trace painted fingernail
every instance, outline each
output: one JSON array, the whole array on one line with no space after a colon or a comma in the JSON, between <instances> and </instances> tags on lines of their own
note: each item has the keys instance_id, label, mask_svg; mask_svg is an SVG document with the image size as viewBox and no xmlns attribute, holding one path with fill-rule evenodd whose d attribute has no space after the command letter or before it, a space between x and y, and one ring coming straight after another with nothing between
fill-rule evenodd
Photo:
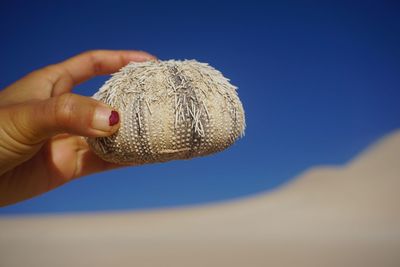
<instances>
[{"instance_id":1,"label":"painted fingernail","mask_svg":"<svg viewBox=\"0 0 400 267\"><path fill-rule=\"evenodd\" d=\"M112 126L118 123L119 121L119 116L118 112L113 110L112 112L111 110L111 115L109 117L109 126Z\"/></svg>"},{"instance_id":2,"label":"painted fingernail","mask_svg":"<svg viewBox=\"0 0 400 267\"><path fill-rule=\"evenodd\" d=\"M113 125L117 124L119 121L119 113L105 106L101 106L96 108L93 119L92 126L94 128L101 131L109 131L111 130Z\"/></svg>"}]
</instances>

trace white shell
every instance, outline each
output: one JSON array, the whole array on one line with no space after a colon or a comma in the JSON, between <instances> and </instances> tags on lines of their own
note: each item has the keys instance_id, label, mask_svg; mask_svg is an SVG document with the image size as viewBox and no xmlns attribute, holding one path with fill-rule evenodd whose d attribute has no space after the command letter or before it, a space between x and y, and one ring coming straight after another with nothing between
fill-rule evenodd
<instances>
[{"instance_id":1,"label":"white shell","mask_svg":"<svg viewBox=\"0 0 400 267\"><path fill-rule=\"evenodd\" d=\"M88 144L95 153L106 161L122 164L138 164L160 162L177 159L188 159L198 156L202 156L221 151L234 143L239 137L244 135L245 123L244 111L234 86L218 71L207 64L191 60L178 61L169 60L167 61L150 61L138 63L132 62L113 75L99 90L93 97L113 107L119 112L121 123L119 130L110 137L92 138L87 138Z\"/></svg>"}]
</instances>

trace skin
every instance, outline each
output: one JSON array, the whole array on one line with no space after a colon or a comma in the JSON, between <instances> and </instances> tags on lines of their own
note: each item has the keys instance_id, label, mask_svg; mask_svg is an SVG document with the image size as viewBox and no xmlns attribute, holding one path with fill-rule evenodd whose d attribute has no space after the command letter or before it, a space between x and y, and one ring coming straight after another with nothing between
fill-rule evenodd
<instances>
[{"instance_id":1,"label":"skin","mask_svg":"<svg viewBox=\"0 0 400 267\"><path fill-rule=\"evenodd\" d=\"M32 72L0 92L0 206L12 204L42 194L76 178L91 174L116 168L121 166L103 161L91 151L82 136L91 137L107 136L113 134L119 127L119 123L99 130L95 125L95 111L100 108L113 110L104 104L90 98L70 93L73 87L95 76L109 74L115 72L131 61L138 61L155 60L154 56L142 51L113 51L99 50L86 52L59 63Z\"/></svg>"}]
</instances>

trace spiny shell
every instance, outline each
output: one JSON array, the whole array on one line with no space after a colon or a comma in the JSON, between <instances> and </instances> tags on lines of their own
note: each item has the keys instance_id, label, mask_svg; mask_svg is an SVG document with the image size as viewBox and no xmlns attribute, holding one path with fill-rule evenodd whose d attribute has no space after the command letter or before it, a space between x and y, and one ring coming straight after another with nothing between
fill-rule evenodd
<instances>
[{"instance_id":1,"label":"spiny shell","mask_svg":"<svg viewBox=\"0 0 400 267\"><path fill-rule=\"evenodd\" d=\"M178 61L174 60L166 61L150 61L138 63L132 62L113 75L99 90L93 97L108 104L119 111L121 122L119 130L110 137L92 138L87 139L88 144L95 153L106 161L122 164L138 164L160 162L179 159L188 159L198 156L203 156L223 150L234 143L238 138L244 134L245 124L244 110L236 92L236 88L218 71L207 64L191 60Z\"/></svg>"}]
</instances>

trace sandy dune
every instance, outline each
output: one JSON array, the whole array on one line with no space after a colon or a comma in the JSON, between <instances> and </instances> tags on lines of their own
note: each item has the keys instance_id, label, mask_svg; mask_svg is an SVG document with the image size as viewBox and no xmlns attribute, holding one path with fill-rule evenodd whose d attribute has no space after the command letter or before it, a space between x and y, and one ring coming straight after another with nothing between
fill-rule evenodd
<instances>
[{"instance_id":1,"label":"sandy dune","mask_svg":"<svg viewBox=\"0 0 400 267\"><path fill-rule=\"evenodd\" d=\"M150 212L19 218L1 218L0 223L0 266L281 266L400 266L400 131L385 138L342 168L315 168L306 172L291 183L275 192L218 205Z\"/></svg>"}]
</instances>

